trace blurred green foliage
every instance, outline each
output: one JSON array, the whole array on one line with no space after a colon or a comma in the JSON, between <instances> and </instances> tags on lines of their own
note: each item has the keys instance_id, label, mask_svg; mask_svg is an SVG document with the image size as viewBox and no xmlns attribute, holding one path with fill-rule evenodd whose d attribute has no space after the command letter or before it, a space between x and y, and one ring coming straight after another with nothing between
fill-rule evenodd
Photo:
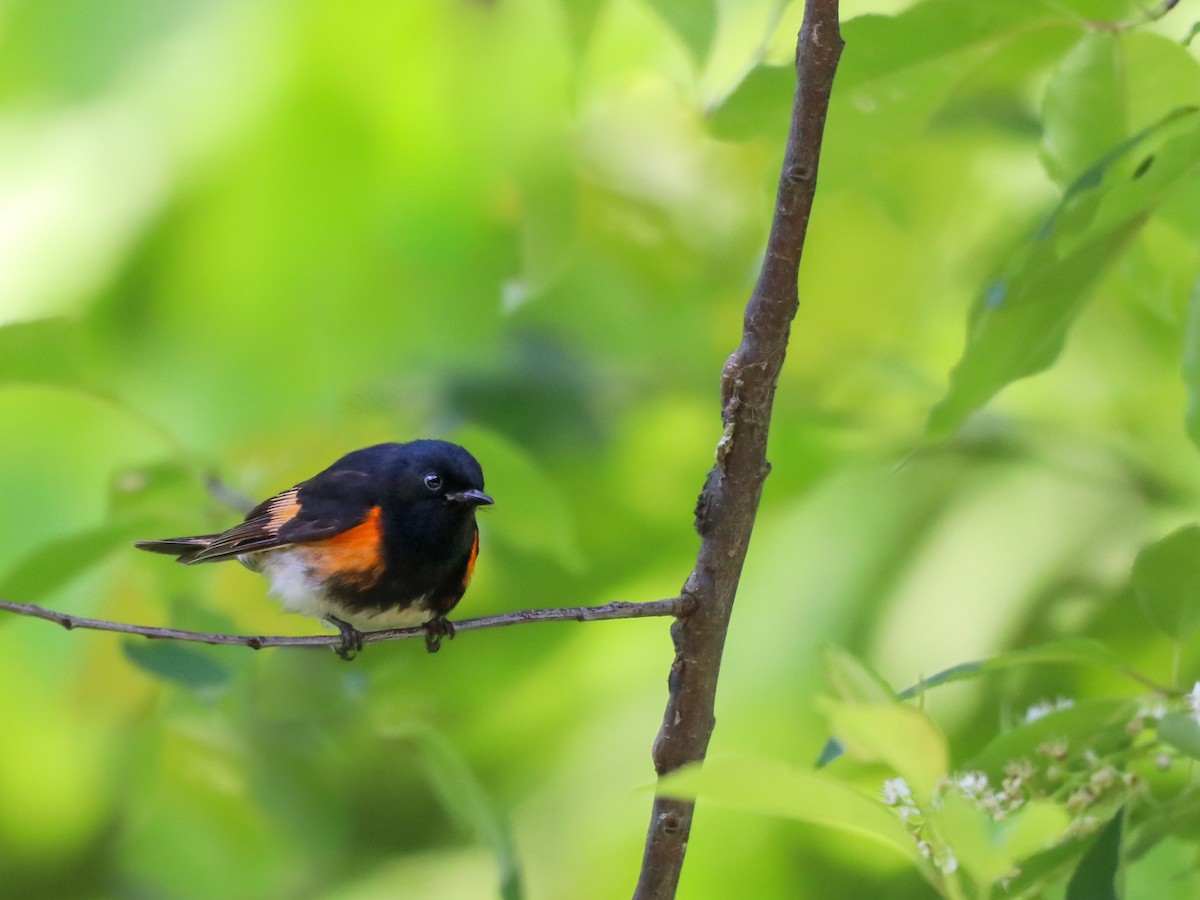
<instances>
[{"instance_id":1,"label":"blurred green foliage","mask_svg":"<svg viewBox=\"0 0 1200 900\"><path fill-rule=\"evenodd\" d=\"M254 576L234 565L188 570L131 550L131 539L228 526L238 514L207 486L214 472L234 493L258 500L367 443L434 435L463 441L481 459L497 507L483 519L483 558L460 615L673 595L695 558L690 512L720 435L717 376L737 337L771 214L792 86L789 63L803 4L776 0L303 0L9 0L0 22L0 596L98 617L245 633L308 633L314 624L282 615ZM1198 726L1181 695L1200 675L1193 557L1200 330L1200 63L1187 3L1152 23L1128 0L843 0L845 40L800 285L802 302L773 417L768 483L728 642L709 769L680 775L675 789L702 795L680 895L771 898L960 895L1082 896L1098 882L1134 899L1196 895ZM633 889L649 807L650 744L661 717L671 650L664 621L535 626L467 634L430 657L415 642L372 646L350 667L329 653L142 644L13 618L0 622L0 885L9 897L616 897ZM932 805L944 770L1006 778L1005 766L1062 738L1075 743L1027 779L1089 779L1111 761L1123 787L1096 792L1088 824L1053 790L1001 823L979 811L965 787ZM879 795L884 779L912 780L914 814L939 843L927 860ZM1129 668L1175 692L1157 719ZM832 732L849 752L818 774L808 770ZM889 688L915 684L919 705L890 703Z\"/></svg>"}]
</instances>

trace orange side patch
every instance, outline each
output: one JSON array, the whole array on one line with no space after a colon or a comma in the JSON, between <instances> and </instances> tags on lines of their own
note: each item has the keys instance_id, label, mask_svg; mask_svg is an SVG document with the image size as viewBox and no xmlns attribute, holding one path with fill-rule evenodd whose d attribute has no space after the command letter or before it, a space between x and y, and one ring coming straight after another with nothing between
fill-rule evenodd
<instances>
[{"instance_id":1,"label":"orange side patch","mask_svg":"<svg viewBox=\"0 0 1200 900\"><path fill-rule=\"evenodd\" d=\"M473 544L462 581L462 586L464 590L468 587L472 579L479 548L479 533L477 528L475 534Z\"/></svg>"},{"instance_id":2,"label":"orange side patch","mask_svg":"<svg viewBox=\"0 0 1200 900\"><path fill-rule=\"evenodd\" d=\"M304 545L309 555L312 574L322 581L331 578L336 578L368 587L378 579L382 571L380 507L373 507L364 522L329 539Z\"/></svg>"}]
</instances>

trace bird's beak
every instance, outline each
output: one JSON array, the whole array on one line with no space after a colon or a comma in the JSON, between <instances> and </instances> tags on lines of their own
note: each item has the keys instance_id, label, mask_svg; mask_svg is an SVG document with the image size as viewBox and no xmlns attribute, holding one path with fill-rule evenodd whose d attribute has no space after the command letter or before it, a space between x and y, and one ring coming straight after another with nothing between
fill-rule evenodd
<instances>
[{"instance_id":1,"label":"bird's beak","mask_svg":"<svg viewBox=\"0 0 1200 900\"><path fill-rule=\"evenodd\" d=\"M463 491L447 493L445 496L447 500L472 506L483 506L492 505L494 502L492 498L481 490L473 489Z\"/></svg>"}]
</instances>

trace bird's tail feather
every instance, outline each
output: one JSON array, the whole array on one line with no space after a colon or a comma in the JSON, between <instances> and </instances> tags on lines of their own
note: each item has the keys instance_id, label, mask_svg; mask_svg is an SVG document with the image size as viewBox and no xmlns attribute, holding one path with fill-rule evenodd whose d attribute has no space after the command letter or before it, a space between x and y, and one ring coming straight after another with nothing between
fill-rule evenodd
<instances>
[{"instance_id":1,"label":"bird's tail feather","mask_svg":"<svg viewBox=\"0 0 1200 900\"><path fill-rule=\"evenodd\" d=\"M134 547L148 551L176 556L178 562L186 564L192 562L195 556L208 548L217 535L213 534L156 540L136 541Z\"/></svg>"}]
</instances>

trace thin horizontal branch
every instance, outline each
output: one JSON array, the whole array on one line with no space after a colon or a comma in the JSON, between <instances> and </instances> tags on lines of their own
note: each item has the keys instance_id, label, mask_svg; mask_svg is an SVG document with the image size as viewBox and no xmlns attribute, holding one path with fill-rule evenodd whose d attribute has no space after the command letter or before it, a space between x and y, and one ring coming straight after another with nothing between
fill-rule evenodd
<instances>
[{"instance_id":1,"label":"thin horizontal branch","mask_svg":"<svg viewBox=\"0 0 1200 900\"><path fill-rule=\"evenodd\" d=\"M338 634L300 636L239 635L201 632L153 626L147 626L76 616L38 606L0 599L0 610L54 622L67 629L90 629L138 635L151 639L165 639L217 645L242 645L256 650L270 647L338 646L344 640ZM454 622L455 633L537 622L564 621L589 621L670 616L680 617L690 612L692 606L686 598L677 597L645 602L616 601L603 605L521 611ZM421 627L362 632L363 643L372 643L422 637L426 634Z\"/></svg>"}]
</instances>

